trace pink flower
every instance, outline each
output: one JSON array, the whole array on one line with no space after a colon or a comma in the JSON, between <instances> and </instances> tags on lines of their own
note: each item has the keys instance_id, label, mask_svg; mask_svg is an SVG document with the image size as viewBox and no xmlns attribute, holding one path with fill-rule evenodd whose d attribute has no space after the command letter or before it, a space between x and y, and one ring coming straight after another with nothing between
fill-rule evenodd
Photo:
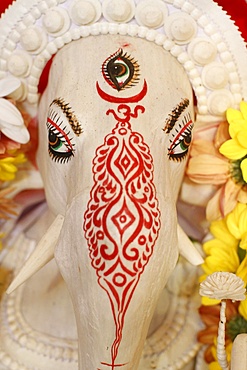
<instances>
[{"instance_id":1,"label":"pink flower","mask_svg":"<svg viewBox=\"0 0 247 370\"><path fill-rule=\"evenodd\" d=\"M5 136L4 134L0 133L1 137L0 138L0 155L4 154L8 151L10 151L15 150L20 148L21 144L14 141Z\"/></svg>"},{"instance_id":2,"label":"pink flower","mask_svg":"<svg viewBox=\"0 0 247 370\"><path fill-rule=\"evenodd\" d=\"M231 160L220 154L219 149L222 143L229 139L228 129L229 125L226 121L207 126L201 125L197 131L192 144L186 172L187 178L182 189L182 197L184 201L195 204L195 192L203 191L202 198L204 195L204 203L200 199L201 205L206 205L206 216L209 221L220 219L233 210L237 202L247 203L247 185L242 176L239 162Z\"/></svg>"}]
</instances>

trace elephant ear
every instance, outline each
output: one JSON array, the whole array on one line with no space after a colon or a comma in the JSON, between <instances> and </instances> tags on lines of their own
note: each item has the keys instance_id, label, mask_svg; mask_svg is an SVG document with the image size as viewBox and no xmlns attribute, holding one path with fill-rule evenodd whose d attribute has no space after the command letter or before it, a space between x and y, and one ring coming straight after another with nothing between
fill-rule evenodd
<instances>
[{"instance_id":1,"label":"elephant ear","mask_svg":"<svg viewBox=\"0 0 247 370\"><path fill-rule=\"evenodd\" d=\"M64 218L62 215L58 215L53 222L41 239L37 246L33 252L27 260L19 272L10 285L7 290L7 294L11 293L22 284L38 271L50 261L54 256L54 250L62 228L64 220Z\"/></svg>"}]
</instances>

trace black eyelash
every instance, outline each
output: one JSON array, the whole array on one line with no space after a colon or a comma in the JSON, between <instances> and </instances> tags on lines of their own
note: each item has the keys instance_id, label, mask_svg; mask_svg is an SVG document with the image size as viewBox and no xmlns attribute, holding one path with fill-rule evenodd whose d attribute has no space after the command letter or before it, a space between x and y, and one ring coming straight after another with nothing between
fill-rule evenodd
<instances>
[{"instance_id":1,"label":"black eyelash","mask_svg":"<svg viewBox=\"0 0 247 370\"><path fill-rule=\"evenodd\" d=\"M49 136L52 132L56 138L69 150L64 152L62 151L60 152L55 150L52 146L51 142L49 140L48 145L48 151L50 156L55 162L60 163L64 163L69 160L74 156L74 145L72 142L72 138L69 137L70 133L66 126L62 126L63 122L62 118L58 115L59 114L50 108L49 114L48 116L48 120L46 123L48 131ZM59 130L60 128L63 132L62 134ZM53 122L55 124L50 123L49 120ZM54 126L56 124L57 128Z\"/></svg>"},{"instance_id":2,"label":"black eyelash","mask_svg":"<svg viewBox=\"0 0 247 370\"><path fill-rule=\"evenodd\" d=\"M168 134L173 128L178 119L186 108L187 108L189 104L189 100L185 98L176 106L168 116L168 117L165 122L165 126L163 130L164 132Z\"/></svg>"},{"instance_id":3,"label":"black eyelash","mask_svg":"<svg viewBox=\"0 0 247 370\"><path fill-rule=\"evenodd\" d=\"M50 106L50 108L53 104L58 106L63 112L68 120L71 127L74 133L78 136L83 132L82 129L82 128L77 118L68 103L65 102L64 99L60 98L56 98L58 99L54 99Z\"/></svg>"},{"instance_id":4,"label":"black eyelash","mask_svg":"<svg viewBox=\"0 0 247 370\"><path fill-rule=\"evenodd\" d=\"M176 136L172 135L174 139L175 140L170 140L171 145L168 149L168 158L176 161L180 161L186 157L187 156L191 140L191 136L193 127L193 122L192 124L190 113L187 113L184 117L182 121L182 125L179 125L180 129L180 131L176 129ZM183 150L180 152L174 152L175 148L177 148L183 141L183 140L187 138L186 146L185 150Z\"/></svg>"},{"instance_id":5,"label":"black eyelash","mask_svg":"<svg viewBox=\"0 0 247 370\"><path fill-rule=\"evenodd\" d=\"M55 154L49 149L48 150L49 154L53 161L54 159L54 162L59 163L63 163L61 164L68 162L74 155L72 152L71 155L64 155L68 153L66 153L59 155L59 156Z\"/></svg>"}]
</instances>

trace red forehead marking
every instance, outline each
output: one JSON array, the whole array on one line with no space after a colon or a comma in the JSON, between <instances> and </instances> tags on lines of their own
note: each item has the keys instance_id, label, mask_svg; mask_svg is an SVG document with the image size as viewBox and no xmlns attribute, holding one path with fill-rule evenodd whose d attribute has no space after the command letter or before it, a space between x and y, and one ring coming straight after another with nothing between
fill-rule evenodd
<instances>
[{"instance_id":1,"label":"red forehead marking","mask_svg":"<svg viewBox=\"0 0 247 370\"><path fill-rule=\"evenodd\" d=\"M131 46L131 44L129 43L124 43L120 46L123 48L125 48Z\"/></svg>"},{"instance_id":2,"label":"red forehead marking","mask_svg":"<svg viewBox=\"0 0 247 370\"><path fill-rule=\"evenodd\" d=\"M97 91L100 97L105 100L109 102L116 103L136 103L143 99L147 92L147 84L145 79L144 82L142 90L137 94L133 96L127 97L119 97L111 95L108 94L101 89L98 82L96 84Z\"/></svg>"}]
</instances>

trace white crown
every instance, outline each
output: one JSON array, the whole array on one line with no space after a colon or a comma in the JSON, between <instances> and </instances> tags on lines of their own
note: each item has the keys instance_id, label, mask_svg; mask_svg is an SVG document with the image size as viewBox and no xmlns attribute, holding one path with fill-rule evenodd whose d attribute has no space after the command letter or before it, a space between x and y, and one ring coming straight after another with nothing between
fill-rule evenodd
<instances>
[{"instance_id":1,"label":"white crown","mask_svg":"<svg viewBox=\"0 0 247 370\"><path fill-rule=\"evenodd\" d=\"M38 85L41 74L47 61L61 48L74 40L92 35L106 34L117 34L143 38L159 45L174 56L186 71L197 99L198 114L203 115L222 116L228 107L238 107L240 101L247 98L247 53L245 44L237 28L223 10L210 0L81 0L16 0L0 19L0 79L12 75L21 80L21 86L15 94L15 99L35 104L38 100Z\"/></svg>"}]
</instances>

